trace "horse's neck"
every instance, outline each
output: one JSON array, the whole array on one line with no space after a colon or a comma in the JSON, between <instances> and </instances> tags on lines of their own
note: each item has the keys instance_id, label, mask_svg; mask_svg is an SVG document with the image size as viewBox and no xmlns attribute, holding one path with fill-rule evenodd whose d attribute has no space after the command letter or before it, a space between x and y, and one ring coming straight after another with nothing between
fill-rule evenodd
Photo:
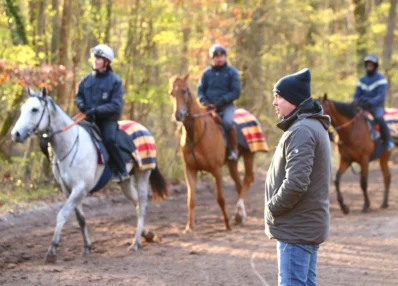
<instances>
[{"instance_id":1,"label":"horse's neck","mask_svg":"<svg viewBox=\"0 0 398 286\"><path fill-rule=\"evenodd\" d=\"M204 112L203 111L202 109L199 105L196 100L196 98L193 98L189 109L190 113L185 122L184 121L184 126L188 136L187 135L187 140L193 141L198 140L199 137L202 136L205 131L205 121L207 120L206 116L202 116L196 117L195 116L200 114Z\"/></svg>"},{"instance_id":2,"label":"horse's neck","mask_svg":"<svg viewBox=\"0 0 398 286\"><path fill-rule=\"evenodd\" d=\"M359 128L359 124L365 123L364 122L362 118L357 116L357 115L353 118L349 118L349 117L338 114L334 115L335 121L334 127L342 126L341 127L337 132L341 140L342 141L347 143L351 141L353 139L357 140L357 138L352 138L355 133L354 131ZM347 127L343 125L348 124ZM349 122L352 121L351 123Z\"/></svg>"},{"instance_id":3,"label":"horse's neck","mask_svg":"<svg viewBox=\"0 0 398 286\"><path fill-rule=\"evenodd\" d=\"M54 135L51 139L51 145L54 151L54 152L58 159L62 158L74 145L78 135L78 131L79 127L75 126L63 132ZM51 116L51 131L54 132L61 130L65 127L68 126L74 122L59 106L56 106L56 110Z\"/></svg>"}]
</instances>

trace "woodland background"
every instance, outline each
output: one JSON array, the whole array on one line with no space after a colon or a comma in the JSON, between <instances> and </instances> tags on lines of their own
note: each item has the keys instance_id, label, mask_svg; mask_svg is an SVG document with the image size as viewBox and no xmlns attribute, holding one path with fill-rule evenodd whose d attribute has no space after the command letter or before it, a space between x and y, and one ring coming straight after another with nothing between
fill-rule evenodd
<instances>
[{"instance_id":1,"label":"woodland background","mask_svg":"<svg viewBox=\"0 0 398 286\"><path fill-rule=\"evenodd\" d=\"M272 86L281 77L305 67L311 67L313 96L318 97L327 92L331 98L347 101L351 100L358 78L363 72L363 59L370 51L381 57L380 71L386 75L389 81L388 105L398 107L398 58L397 47L398 32L396 28L397 0L232 0L228 1L214 0L51 0L3 0L0 9L0 205L19 200L17 194L28 194L28 198L39 198L53 192L54 187L49 164L38 150L37 138L24 145L13 145L10 139L10 131L19 113L19 107L25 98L24 86L29 85L35 88L47 87L58 103L71 114L76 111L73 100L77 85L82 76L90 72L89 49L99 43L108 43L117 55L112 67L123 79L125 91L124 117L140 122L149 128L157 140L160 167L169 180L182 180L182 166L178 146L177 124L172 121L172 108L167 91L169 75L191 73L191 88L196 91L196 84L204 68L209 65L208 48L215 43L221 43L229 49L228 62L239 69L243 86L242 96L238 104L254 113L260 120L271 147L280 133L275 127L276 118L272 104ZM257 164L267 165L269 155L261 155Z\"/></svg>"}]
</instances>

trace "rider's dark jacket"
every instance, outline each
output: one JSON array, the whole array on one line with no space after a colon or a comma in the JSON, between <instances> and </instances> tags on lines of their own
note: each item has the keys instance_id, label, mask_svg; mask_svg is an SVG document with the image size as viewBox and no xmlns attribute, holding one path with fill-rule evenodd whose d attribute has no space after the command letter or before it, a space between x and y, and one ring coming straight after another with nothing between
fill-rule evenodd
<instances>
[{"instance_id":1,"label":"rider's dark jacket","mask_svg":"<svg viewBox=\"0 0 398 286\"><path fill-rule=\"evenodd\" d=\"M85 76L81 81L75 99L76 104L81 111L86 111L95 108L96 110L96 118L100 120L102 119L109 120L118 120L120 117L122 112L123 98L124 92L122 82L119 76L109 69L107 72L95 74L91 73Z\"/></svg>"}]
</instances>

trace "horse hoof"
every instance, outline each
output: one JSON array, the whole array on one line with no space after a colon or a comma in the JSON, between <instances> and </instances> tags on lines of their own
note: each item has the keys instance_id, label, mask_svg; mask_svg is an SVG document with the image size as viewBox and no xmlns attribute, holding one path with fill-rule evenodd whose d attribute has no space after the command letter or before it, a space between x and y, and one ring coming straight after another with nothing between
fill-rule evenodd
<instances>
[{"instance_id":1,"label":"horse hoof","mask_svg":"<svg viewBox=\"0 0 398 286\"><path fill-rule=\"evenodd\" d=\"M88 248L84 248L82 256L84 257L88 257L90 254L90 249Z\"/></svg>"},{"instance_id":2,"label":"horse hoof","mask_svg":"<svg viewBox=\"0 0 398 286\"><path fill-rule=\"evenodd\" d=\"M343 207L342 205L342 211L345 215L349 214L350 211L348 206L344 205Z\"/></svg>"},{"instance_id":3,"label":"horse hoof","mask_svg":"<svg viewBox=\"0 0 398 286\"><path fill-rule=\"evenodd\" d=\"M230 226L226 226L226 231L232 231L231 227Z\"/></svg>"},{"instance_id":4,"label":"horse hoof","mask_svg":"<svg viewBox=\"0 0 398 286\"><path fill-rule=\"evenodd\" d=\"M55 264L57 259L57 258L56 254L52 254L48 253L46 257L45 262L47 264Z\"/></svg>"},{"instance_id":5,"label":"horse hoof","mask_svg":"<svg viewBox=\"0 0 398 286\"><path fill-rule=\"evenodd\" d=\"M184 231L182 232L185 234L189 234L193 233L193 229L189 227L186 227Z\"/></svg>"},{"instance_id":6,"label":"horse hoof","mask_svg":"<svg viewBox=\"0 0 398 286\"><path fill-rule=\"evenodd\" d=\"M383 203L380 207L381 209L385 209L388 208L389 204L388 206L388 203Z\"/></svg>"},{"instance_id":7,"label":"horse hoof","mask_svg":"<svg viewBox=\"0 0 398 286\"><path fill-rule=\"evenodd\" d=\"M235 219L235 225L238 225L243 223L243 218L241 214L240 213L236 213L235 216L234 221Z\"/></svg>"},{"instance_id":8,"label":"horse hoof","mask_svg":"<svg viewBox=\"0 0 398 286\"><path fill-rule=\"evenodd\" d=\"M133 252L138 251L138 250L141 246L141 244L135 241L128 249L129 252Z\"/></svg>"},{"instance_id":9,"label":"horse hoof","mask_svg":"<svg viewBox=\"0 0 398 286\"><path fill-rule=\"evenodd\" d=\"M367 213L369 211L369 207L368 206L364 206L362 210L362 213Z\"/></svg>"},{"instance_id":10,"label":"horse hoof","mask_svg":"<svg viewBox=\"0 0 398 286\"><path fill-rule=\"evenodd\" d=\"M151 231L144 231L142 234L142 238L143 236L147 243L148 242L154 242L155 234Z\"/></svg>"}]
</instances>

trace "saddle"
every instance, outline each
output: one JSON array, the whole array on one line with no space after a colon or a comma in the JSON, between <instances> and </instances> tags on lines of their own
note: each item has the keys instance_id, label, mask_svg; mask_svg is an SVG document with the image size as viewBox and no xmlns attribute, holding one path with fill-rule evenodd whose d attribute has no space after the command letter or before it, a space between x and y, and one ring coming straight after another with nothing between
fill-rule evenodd
<instances>
[{"instance_id":1,"label":"saddle","mask_svg":"<svg viewBox=\"0 0 398 286\"><path fill-rule=\"evenodd\" d=\"M79 124L90 134L90 136L93 142L97 148L98 156L98 164L107 164L109 161L109 154L105 147L105 146L102 140L102 136L100 130L96 124L90 122L84 121ZM129 162L133 160L132 153L135 149L134 145L126 132L120 129L118 129L116 136L116 142L121 150L122 156L125 163Z\"/></svg>"}]
</instances>

